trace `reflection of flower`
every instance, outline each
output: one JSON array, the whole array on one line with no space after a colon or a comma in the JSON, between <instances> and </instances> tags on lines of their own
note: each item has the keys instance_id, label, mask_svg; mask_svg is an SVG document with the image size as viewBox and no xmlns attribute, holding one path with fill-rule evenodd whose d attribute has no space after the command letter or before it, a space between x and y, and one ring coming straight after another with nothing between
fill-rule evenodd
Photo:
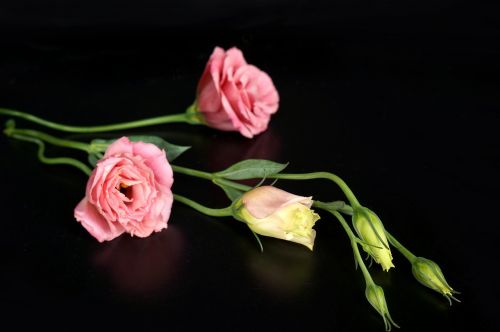
<instances>
[{"instance_id":1,"label":"reflection of flower","mask_svg":"<svg viewBox=\"0 0 500 332\"><path fill-rule=\"evenodd\" d=\"M311 279L314 265L314 260L315 256L304 250L298 246L290 246L285 243L278 241L269 241L265 243L265 255L256 250L253 244L243 251L247 253L248 259L248 265L250 270L255 276L256 282L263 287L269 292L280 296L296 296L307 288Z\"/></svg>"},{"instance_id":2,"label":"reflection of flower","mask_svg":"<svg viewBox=\"0 0 500 332\"><path fill-rule=\"evenodd\" d=\"M362 247L374 260L382 266L383 270L387 271L394 266L392 262L392 254L390 250L386 236L384 227L377 215L368 209L363 207L361 207L354 210L353 221L354 227L359 236L365 243Z\"/></svg>"},{"instance_id":3,"label":"reflection of flower","mask_svg":"<svg viewBox=\"0 0 500 332\"><path fill-rule=\"evenodd\" d=\"M451 299L458 301L453 295L454 294L459 293L450 287L445 279L443 274L440 268L436 263L431 260L421 257L416 257L412 264L412 270L413 274L418 281L424 285L440 293L444 296L449 300L451 305Z\"/></svg>"},{"instance_id":4,"label":"reflection of flower","mask_svg":"<svg viewBox=\"0 0 500 332\"><path fill-rule=\"evenodd\" d=\"M246 62L241 51L236 48L232 48L225 52L222 48L216 47L207 64L198 85L196 105L196 110L201 113L206 124L216 129L231 131L238 131L244 136L250 138L266 130L272 114L278 110L279 96L270 77L264 72Z\"/></svg>"},{"instance_id":5,"label":"reflection of flower","mask_svg":"<svg viewBox=\"0 0 500 332\"><path fill-rule=\"evenodd\" d=\"M304 197L295 195L271 186L262 186L251 190L244 194L239 200L234 203L235 212L235 216L245 222L253 232L261 235L273 237L301 244L312 250L314 245L315 232L312 228L320 216L310 209L312 202L311 197Z\"/></svg>"},{"instance_id":6,"label":"reflection of flower","mask_svg":"<svg viewBox=\"0 0 500 332\"><path fill-rule=\"evenodd\" d=\"M122 237L103 246L98 248L93 261L97 268L106 272L114 286L122 292L129 295L156 296L166 288L176 288L171 287L180 269L182 252L184 248L184 241L182 235L175 226L170 226L168 231L157 234L146 239L138 239L127 237Z\"/></svg>"},{"instance_id":7,"label":"reflection of flower","mask_svg":"<svg viewBox=\"0 0 500 332\"><path fill-rule=\"evenodd\" d=\"M130 142L128 138L124 137L109 145L103 159L98 162L88 181L85 198L79 203L74 212L75 217L99 242L111 240L125 232L141 237L146 237L167 227L167 222L169 218L173 199L171 188L173 181L173 174L164 152L152 144L140 142Z\"/></svg>"}]
</instances>

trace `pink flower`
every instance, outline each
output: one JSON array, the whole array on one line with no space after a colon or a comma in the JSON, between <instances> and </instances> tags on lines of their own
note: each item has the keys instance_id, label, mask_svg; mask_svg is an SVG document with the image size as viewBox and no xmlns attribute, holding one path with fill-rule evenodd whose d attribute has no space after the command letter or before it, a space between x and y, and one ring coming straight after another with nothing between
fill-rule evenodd
<instances>
[{"instance_id":1,"label":"pink flower","mask_svg":"<svg viewBox=\"0 0 500 332\"><path fill-rule=\"evenodd\" d=\"M238 131L244 136L250 138L266 130L272 114L278 110L279 97L276 89L270 77L264 72L252 65L247 64L241 51L234 47L225 52L222 48L216 47L207 64L198 86L196 106L198 111L201 112L207 125L217 129L229 131Z\"/></svg>"},{"instance_id":2,"label":"pink flower","mask_svg":"<svg viewBox=\"0 0 500 332\"><path fill-rule=\"evenodd\" d=\"M85 196L75 209L74 216L85 228L93 236L100 242L109 241L126 232L141 237L146 237L167 227L167 222L170 215L173 198L171 187L173 183L173 172L166 158L165 152L152 144L140 142L130 142L126 136L109 145L103 158L97 164L88 181Z\"/></svg>"}]
</instances>

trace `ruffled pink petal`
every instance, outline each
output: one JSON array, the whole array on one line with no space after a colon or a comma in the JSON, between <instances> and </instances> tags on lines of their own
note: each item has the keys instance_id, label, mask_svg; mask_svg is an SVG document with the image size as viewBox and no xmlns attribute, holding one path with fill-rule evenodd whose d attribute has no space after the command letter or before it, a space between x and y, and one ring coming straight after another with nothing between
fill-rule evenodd
<instances>
[{"instance_id":1,"label":"ruffled pink petal","mask_svg":"<svg viewBox=\"0 0 500 332\"><path fill-rule=\"evenodd\" d=\"M247 63L243 55L242 51L235 47L233 47L226 51L222 69L222 77L221 84L226 80L234 80L234 75L238 68L247 64Z\"/></svg>"},{"instance_id":2,"label":"ruffled pink petal","mask_svg":"<svg viewBox=\"0 0 500 332\"><path fill-rule=\"evenodd\" d=\"M213 52L207 64L198 84L197 93L197 102L198 110L202 112L215 112L219 111L221 106L220 99L220 85L222 66L225 53L223 49L219 47L216 47Z\"/></svg>"},{"instance_id":3,"label":"ruffled pink petal","mask_svg":"<svg viewBox=\"0 0 500 332\"><path fill-rule=\"evenodd\" d=\"M235 131L235 127L234 127L233 123L226 112L222 111L218 112L216 112L204 113L204 118L208 126L209 126L216 129L227 131Z\"/></svg>"},{"instance_id":4,"label":"ruffled pink petal","mask_svg":"<svg viewBox=\"0 0 500 332\"><path fill-rule=\"evenodd\" d=\"M160 184L171 187L173 183L173 172L171 167L166 157L165 151L161 150L153 144L140 142L138 142L133 145L133 151L135 155L138 155L144 158L146 164L152 171L155 177L156 181Z\"/></svg>"},{"instance_id":5,"label":"ruffled pink petal","mask_svg":"<svg viewBox=\"0 0 500 332\"><path fill-rule=\"evenodd\" d=\"M109 241L115 238L125 232L125 230L120 224L116 223L111 223L106 220L85 197L77 206L74 211L74 215L77 221L81 222L82 226L93 236L100 242Z\"/></svg>"},{"instance_id":6,"label":"ruffled pink petal","mask_svg":"<svg viewBox=\"0 0 500 332\"><path fill-rule=\"evenodd\" d=\"M221 99L224 110L228 116L231 121L233 126L233 130L241 131L239 132L244 136L248 138L252 138L253 137L252 133L248 130L248 128L244 126L242 122L239 118L236 111L232 108L232 106L227 97L223 94Z\"/></svg>"},{"instance_id":7,"label":"ruffled pink petal","mask_svg":"<svg viewBox=\"0 0 500 332\"><path fill-rule=\"evenodd\" d=\"M171 194L165 193L158 197L152 205L148 215L145 217L141 223L136 223L132 225L129 231L133 236L146 237L150 235L154 232L158 232L162 230L167 228L168 224L168 220L170 215L173 198Z\"/></svg>"},{"instance_id":8,"label":"ruffled pink petal","mask_svg":"<svg viewBox=\"0 0 500 332\"><path fill-rule=\"evenodd\" d=\"M121 138L115 141L111 144L108 147L105 153L104 157L106 158L114 155L128 153L132 153L133 149L132 144L127 137L121 137Z\"/></svg>"},{"instance_id":9,"label":"ruffled pink petal","mask_svg":"<svg viewBox=\"0 0 500 332\"><path fill-rule=\"evenodd\" d=\"M215 113L220 111L221 107L220 94L220 90L219 86L215 86L215 84L211 80L205 85L200 89L197 97L197 108L199 112L206 113Z\"/></svg>"},{"instance_id":10,"label":"ruffled pink petal","mask_svg":"<svg viewBox=\"0 0 500 332\"><path fill-rule=\"evenodd\" d=\"M207 75L211 80L216 90L218 91L222 80L223 65L225 57L225 52L221 47L216 47L213 52L207 64L207 67L209 75Z\"/></svg>"}]
</instances>

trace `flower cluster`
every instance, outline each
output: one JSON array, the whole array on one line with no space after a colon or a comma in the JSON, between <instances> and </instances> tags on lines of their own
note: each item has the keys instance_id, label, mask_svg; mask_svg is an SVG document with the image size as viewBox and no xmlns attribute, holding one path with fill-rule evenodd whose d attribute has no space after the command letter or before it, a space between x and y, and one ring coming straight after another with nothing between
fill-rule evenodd
<instances>
[{"instance_id":1,"label":"flower cluster","mask_svg":"<svg viewBox=\"0 0 500 332\"><path fill-rule=\"evenodd\" d=\"M39 161L50 164L66 164L77 167L89 176L84 197L74 210L74 217L99 242L110 241L125 233L143 238L166 229L174 200L187 205L204 214L216 217L231 217L246 224L263 248L259 236L272 237L302 245L313 251L317 232L313 228L320 217L317 211L322 210L332 214L340 223L349 238L357 265L361 269L366 284L365 295L372 307L381 315L387 330L396 325L389 312L383 289L375 283L360 253L359 246L387 273L395 266L391 248L395 248L411 263L413 276L422 284L446 297L451 302L457 292L449 286L439 266L431 260L414 255L387 231L378 215L360 203L352 191L340 177L330 172L283 173L287 165L267 160L250 159L241 161L219 172L210 173L172 164L173 160L189 148L172 144L157 136L129 136L111 140L95 139L88 143L63 139L36 130L16 128L16 123L12 119L7 122L4 132L9 137L37 144ZM240 50L233 48L226 51L218 46L210 57L198 84L194 103L183 113L130 122L90 127L71 126L56 123L19 111L0 109L0 114L15 117L57 130L68 132L89 133L107 132L173 122L200 124L224 131L236 131L249 139L266 130L272 115L279 109L279 95L269 75L254 66L247 63ZM225 208L214 209L172 192L175 173L203 178L220 187L228 195L229 203ZM339 201L323 202L287 192L272 185L260 185L268 179L299 180L321 179L334 182L344 192L349 204ZM89 165L73 158L49 158L44 155L45 143L87 151ZM256 187L248 187L240 180L262 180ZM344 218L344 214L352 218L352 227Z\"/></svg>"}]
</instances>

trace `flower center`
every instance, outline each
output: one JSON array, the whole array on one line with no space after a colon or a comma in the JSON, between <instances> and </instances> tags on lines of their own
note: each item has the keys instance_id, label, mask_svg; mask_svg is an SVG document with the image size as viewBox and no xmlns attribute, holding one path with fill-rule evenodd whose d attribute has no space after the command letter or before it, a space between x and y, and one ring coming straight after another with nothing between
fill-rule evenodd
<instances>
[{"instance_id":1,"label":"flower center","mask_svg":"<svg viewBox=\"0 0 500 332\"><path fill-rule=\"evenodd\" d=\"M133 198L132 197L132 186L129 186L125 184L121 183L119 187L119 191L129 199Z\"/></svg>"}]
</instances>

